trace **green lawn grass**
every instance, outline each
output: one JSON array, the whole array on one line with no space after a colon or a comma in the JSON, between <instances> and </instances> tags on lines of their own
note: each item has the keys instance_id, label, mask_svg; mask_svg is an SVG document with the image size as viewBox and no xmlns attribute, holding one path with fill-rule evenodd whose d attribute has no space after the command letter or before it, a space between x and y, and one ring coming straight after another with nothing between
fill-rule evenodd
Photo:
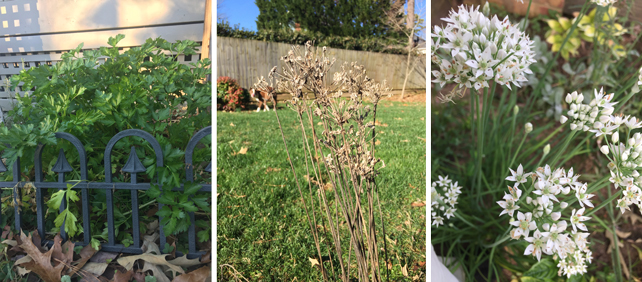
<instances>
[{"instance_id":1,"label":"green lawn grass","mask_svg":"<svg viewBox=\"0 0 642 282\"><path fill-rule=\"evenodd\" d=\"M316 256L316 250L298 191L294 181L274 112L245 112L231 113L217 112L217 256L219 281L233 280L232 269L221 265L227 264L233 267L242 275L252 281L318 281L322 279L320 271L312 266L308 258ZM411 203L425 201L426 174L425 104L381 102L377 114L377 119L382 125L377 127L379 144L375 154L387 164L377 179L386 229L390 281L409 281L413 278L425 279L425 207L412 207ZM282 102L279 114L294 164L303 167L302 146L295 112L287 109ZM237 154L243 147L247 148L246 154ZM407 269L408 277L403 276L403 266ZM382 265L385 257L382 251L381 257ZM305 188L304 193L307 199L309 193ZM322 241L322 247L330 242ZM379 236L382 250L383 242Z\"/></svg>"}]
</instances>

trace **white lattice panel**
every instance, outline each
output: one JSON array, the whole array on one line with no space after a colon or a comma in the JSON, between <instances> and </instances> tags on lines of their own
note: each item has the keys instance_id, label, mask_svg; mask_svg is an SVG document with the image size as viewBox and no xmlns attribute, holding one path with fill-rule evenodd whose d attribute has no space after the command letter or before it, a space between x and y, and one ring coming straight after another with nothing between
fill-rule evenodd
<instances>
[{"instance_id":1,"label":"white lattice panel","mask_svg":"<svg viewBox=\"0 0 642 282\"><path fill-rule=\"evenodd\" d=\"M119 42L119 46L126 46L122 51L130 47L139 46L149 38L161 37L171 42L178 40L192 40L199 43L202 39L205 4L205 0L103 0L81 1L53 0L0 0L0 109L4 112L11 109L15 95L28 95L30 91L18 88L14 91L9 91L7 84L10 77L18 73L23 69L36 67L42 64L54 65L59 61L62 54L70 49L74 49L82 42L85 50L106 46L108 38L123 33L126 38ZM181 55L176 59L185 64L194 63L200 59L200 55L187 56Z\"/></svg>"}]
</instances>

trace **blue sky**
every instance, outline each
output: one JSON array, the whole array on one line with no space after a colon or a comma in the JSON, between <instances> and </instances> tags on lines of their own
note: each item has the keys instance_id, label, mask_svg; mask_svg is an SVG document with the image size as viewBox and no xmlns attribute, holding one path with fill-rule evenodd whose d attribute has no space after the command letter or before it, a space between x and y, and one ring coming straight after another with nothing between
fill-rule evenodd
<instances>
[{"instance_id":1,"label":"blue sky","mask_svg":"<svg viewBox=\"0 0 642 282\"><path fill-rule=\"evenodd\" d=\"M253 0L217 0L217 14L224 16L231 26L240 25L240 27L248 30L257 31L256 20L259 14L258 8ZM415 13L422 12L424 21L425 23L426 5L424 1L419 0L415 2Z\"/></svg>"}]
</instances>

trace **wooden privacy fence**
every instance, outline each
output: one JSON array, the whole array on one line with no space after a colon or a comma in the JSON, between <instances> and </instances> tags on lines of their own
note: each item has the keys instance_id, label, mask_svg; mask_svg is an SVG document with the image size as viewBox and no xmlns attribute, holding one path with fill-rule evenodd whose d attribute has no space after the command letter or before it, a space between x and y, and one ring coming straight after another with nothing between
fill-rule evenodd
<instances>
[{"instance_id":1,"label":"wooden privacy fence","mask_svg":"<svg viewBox=\"0 0 642 282\"><path fill-rule=\"evenodd\" d=\"M15 92L10 92L7 86L10 77L22 70L45 64L53 65L60 61L62 53L77 47L80 43L84 43L83 50L96 49L107 44L108 38L121 34L127 36L118 44L124 50L142 45L146 39L161 37L170 42L188 39L200 43L203 37L206 0L105 0L83 1L51 0L1 0L0 5L0 109L4 112L12 109L15 95L29 95L29 89L19 89ZM180 56L176 59L186 64L196 62L201 56Z\"/></svg>"},{"instance_id":2,"label":"wooden privacy fence","mask_svg":"<svg viewBox=\"0 0 642 282\"><path fill-rule=\"evenodd\" d=\"M128 160L121 170L131 175L131 183L114 183L112 177L111 157L114 147L119 140L129 136L141 137L151 145L155 154L157 167L163 167L163 153L160 144L150 133L137 129L129 129L120 132L111 138L106 147L104 155L105 182L87 182L87 161L84 146L78 138L68 133L61 132L54 134L60 141L65 140L73 144L79 155L79 169L82 180L77 185L75 189L81 190L81 209L83 225L83 242L74 242L76 246L84 246L90 244L91 236L90 204L89 199L91 190L98 189L105 191L106 195L106 203L108 240L100 246L102 251L136 254L142 254L138 198L138 190L148 190L153 183L138 183L136 175L146 171L132 146ZM65 173L73 171L73 167L66 160L65 153L61 150L52 171L58 173L58 182L47 182L43 180L42 165L42 159L43 145L39 145L35 153L34 165L35 173L35 181L30 183L36 190L36 213L37 229L41 238L45 239L45 211L44 194L47 188L66 189L67 185L75 182L65 182ZM114 214L114 198L113 193L117 190L131 190L131 196L133 245L126 247L121 244L116 244ZM194 182L194 163L193 156L197 143L206 136L211 134L211 126L207 126L196 133L189 141L185 150L186 181ZM14 187L13 192L14 203L18 203L18 199L22 199L22 188L27 184L22 181L20 157L13 164L13 181L0 182L0 187ZM188 219L191 223L188 229L188 251L187 258L197 258L205 253L196 251L196 240L195 217L194 212L188 212ZM14 204L15 216L15 230L22 230L22 217L19 205ZM160 246L164 246L166 242L166 236L163 231L162 218L158 218L160 237ZM211 193L211 184L202 183L199 192ZM5 173L9 171L0 159L0 173ZM60 230L62 239L67 240L63 222ZM64 199L60 207L60 213L66 208ZM204 170L211 173L211 159L210 164ZM51 245L52 241L45 240L44 243ZM182 256L182 252L176 251L177 256ZM183 187L178 187L173 189L182 191ZM159 211L163 205L159 203L158 207Z\"/></svg>"},{"instance_id":3,"label":"wooden privacy fence","mask_svg":"<svg viewBox=\"0 0 642 282\"><path fill-rule=\"evenodd\" d=\"M288 53L292 45L289 44L223 37L217 37L217 76L228 76L237 80L242 88L251 88L260 76L266 77L271 69L276 66L280 69L283 65L280 58ZM334 65L331 69L330 73L340 70L341 65L345 62L349 63L356 62L366 68L368 76L378 82L385 80L392 89L401 89L404 83L407 61L407 56L330 48L327 48L327 56L337 59ZM416 63L411 60L411 70L405 89L426 89L426 56L417 57Z\"/></svg>"}]
</instances>

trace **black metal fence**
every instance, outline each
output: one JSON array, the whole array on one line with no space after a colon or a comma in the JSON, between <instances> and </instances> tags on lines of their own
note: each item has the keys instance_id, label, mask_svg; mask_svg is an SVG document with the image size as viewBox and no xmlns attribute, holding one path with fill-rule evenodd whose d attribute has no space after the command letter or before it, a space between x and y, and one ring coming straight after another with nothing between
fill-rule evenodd
<instances>
[{"instance_id":1,"label":"black metal fence","mask_svg":"<svg viewBox=\"0 0 642 282\"><path fill-rule=\"evenodd\" d=\"M156 158L157 167L163 167L163 155L160 144L152 135L144 131L136 129L129 129L118 133L107 144L104 155L105 182L88 182L86 153L80 140L71 134L62 132L55 134L56 138L66 140L72 143L79 154L81 182L77 186L82 191L81 195L83 226L83 242L74 242L78 247L90 244L91 238L89 196L90 189L101 189L105 191L106 197L108 232L108 241L102 244L101 250L112 252L136 254L142 253L141 244L138 198L138 190L148 190L153 183L138 183L136 174L146 171L137 157L133 145L127 162L121 170L131 174L131 183L112 183L111 158L112 150L116 143L124 137L135 136L145 139L153 148ZM51 188L66 189L69 182L65 182L65 173L73 171L73 169L66 159L62 148L52 171L58 173L58 182L44 182L42 171L42 152L45 145L40 145L36 150L34 161L35 169L35 181L31 183L36 188L36 206L37 229L41 238L45 238L44 230L45 208L43 200L43 189ZM113 190L131 190L133 245L126 247L121 244L116 244L115 235L113 199ZM197 132L190 140L185 151L186 181L194 181L193 162L193 154L196 146L202 138L211 134L211 125ZM20 158L13 163L13 182L0 182L0 187L17 187L13 191L14 203L22 198L21 189L25 183L21 181L20 168ZM195 219L194 213L190 211L189 216L191 224L188 230L188 259L198 257L204 253L196 251L196 242ZM21 230L21 215L18 204L14 204L15 214L15 230ZM165 245L166 239L161 222L163 218L159 218L160 243L161 249ZM206 192L211 193L211 184L202 183L202 188L197 192ZM8 171L4 163L0 160L0 174ZM60 231L63 241L67 239L63 224ZM60 207L60 213L65 209L65 200ZM211 173L211 159L210 164L204 170ZM179 191L183 189L183 185L174 189ZM182 255L181 251L176 253L178 257ZM54 242L45 240L48 245ZM159 203L159 210L163 205Z\"/></svg>"}]
</instances>

